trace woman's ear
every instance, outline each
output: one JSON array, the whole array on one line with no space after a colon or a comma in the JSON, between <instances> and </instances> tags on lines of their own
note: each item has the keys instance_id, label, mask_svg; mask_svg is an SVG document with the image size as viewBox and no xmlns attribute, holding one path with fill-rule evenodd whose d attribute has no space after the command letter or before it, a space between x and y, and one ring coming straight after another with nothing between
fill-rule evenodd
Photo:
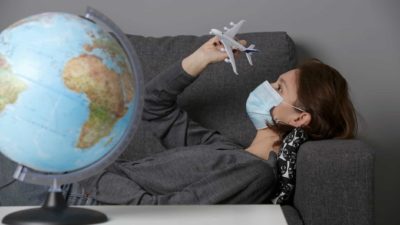
<instances>
[{"instance_id":1,"label":"woman's ear","mask_svg":"<svg viewBox=\"0 0 400 225\"><path fill-rule=\"evenodd\" d=\"M311 114L307 112L301 112L300 114L296 115L290 123L294 126L296 127L307 126L311 121Z\"/></svg>"}]
</instances>

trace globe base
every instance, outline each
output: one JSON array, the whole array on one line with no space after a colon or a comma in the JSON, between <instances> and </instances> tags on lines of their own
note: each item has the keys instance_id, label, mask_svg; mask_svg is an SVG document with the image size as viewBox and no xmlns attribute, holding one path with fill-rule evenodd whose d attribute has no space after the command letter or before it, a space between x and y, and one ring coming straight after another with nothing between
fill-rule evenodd
<instances>
[{"instance_id":1,"label":"globe base","mask_svg":"<svg viewBox=\"0 0 400 225\"><path fill-rule=\"evenodd\" d=\"M100 212L93 210L81 208L69 207L67 206L64 198L61 192L49 192L47 199L44 205L40 208L36 208L18 211L13 213L11 213L4 217L2 221L3 224L16 225L66 225L74 224L79 225L102 223L108 221L107 216Z\"/></svg>"}]
</instances>

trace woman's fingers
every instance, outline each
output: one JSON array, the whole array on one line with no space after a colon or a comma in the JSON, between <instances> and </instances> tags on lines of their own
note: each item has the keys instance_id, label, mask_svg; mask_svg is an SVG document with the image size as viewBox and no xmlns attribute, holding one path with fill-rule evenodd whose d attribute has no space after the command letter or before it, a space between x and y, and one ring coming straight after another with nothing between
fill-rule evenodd
<instances>
[{"instance_id":1,"label":"woman's fingers","mask_svg":"<svg viewBox=\"0 0 400 225\"><path fill-rule=\"evenodd\" d=\"M218 36L213 36L215 37L210 38L205 45L203 49L207 56L210 60L212 62L216 62L221 61L226 58L228 57L228 56L225 50L225 47ZM241 51L233 46L232 51L236 59L240 55ZM242 45L244 46L248 43L247 42L246 40L235 40L238 42Z\"/></svg>"},{"instance_id":2,"label":"woman's fingers","mask_svg":"<svg viewBox=\"0 0 400 225\"><path fill-rule=\"evenodd\" d=\"M247 45L247 41L245 40L239 40L239 43L244 46Z\"/></svg>"},{"instance_id":3,"label":"woman's fingers","mask_svg":"<svg viewBox=\"0 0 400 225\"><path fill-rule=\"evenodd\" d=\"M211 40L210 38L208 42L213 44L215 46L217 44L221 43L220 40L218 36L215 36L211 38Z\"/></svg>"}]
</instances>

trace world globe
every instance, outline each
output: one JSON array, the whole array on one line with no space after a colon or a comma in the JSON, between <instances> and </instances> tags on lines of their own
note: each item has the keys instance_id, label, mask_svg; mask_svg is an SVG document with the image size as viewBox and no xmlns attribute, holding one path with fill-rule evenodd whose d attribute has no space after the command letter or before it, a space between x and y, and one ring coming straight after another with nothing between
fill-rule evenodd
<instances>
[{"instance_id":1,"label":"world globe","mask_svg":"<svg viewBox=\"0 0 400 225\"><path fill-rule=\"evenodd\" d=\"M14 212L3 218L2 223L15 225L20 224L91 224L108 221L105 214L89 209L68 207L61 190L61 185L76 182L94 175L115 161L130 143L140 120L143 102L142 93L143 80L138 57L126 36L107 16L88 6L84 17L62 12L49 12L31 16L14 23L0 33L0 152L18 165L14 174L15 179L29 183L51 186L46 200L41 208L35 208Z\"/></svg>"},{"instance_id":2,"label":"world globe","mask_svg":"<svg viewBox=\"0 0 400 225\"><path fill-rule=\"evenodd\" d=\"M0 37L0 152L11 160L35 171L50 173L62 173L79 170L92 164L116 149L132 134L132 127L138 108L137 84L133 70L126 51L117 39L107 30L90 20L69 13L43 13L20 20L1 32Z\"/></svg>"}]
</instances>

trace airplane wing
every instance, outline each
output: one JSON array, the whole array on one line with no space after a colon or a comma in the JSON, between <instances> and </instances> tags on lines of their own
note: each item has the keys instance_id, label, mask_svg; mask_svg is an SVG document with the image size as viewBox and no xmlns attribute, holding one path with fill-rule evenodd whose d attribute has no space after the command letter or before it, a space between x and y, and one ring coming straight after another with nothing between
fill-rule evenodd
<instances>
[{"instance_id":1,"label":"airplane wing","mask_svg":"<svg viewBox=\"0 0 400 225\"><path fill-rule=\"evenodd\" d=\"M232 38L234 38L240 29L242 25L245 21L246 20L242 20L237 23L238 24L233 25L233 27L229 29L225 32L224 31L224 35L226 35Z\"/></svg>"},{"instance_id":2,"label":"airplane wing","mask_svg":"<svg viewBox=\"0 0 400 225\"><path fill-rule=\"evenodd\" d=\"M234 73L238 75L238 74L235 61L234 55L232 51L232 49L229 44L227 44L225 40L222 37L221 40L220 40L224 46L224 48L228 55L229 61L231 63Z\"/></svg>"}]
</instances>

